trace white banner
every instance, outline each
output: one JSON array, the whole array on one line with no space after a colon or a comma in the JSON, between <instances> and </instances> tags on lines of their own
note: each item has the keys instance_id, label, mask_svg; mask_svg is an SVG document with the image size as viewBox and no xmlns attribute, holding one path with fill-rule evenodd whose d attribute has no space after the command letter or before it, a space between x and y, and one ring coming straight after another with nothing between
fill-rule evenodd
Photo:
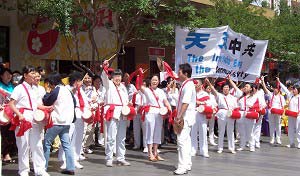
<instances>
[{"instance_id":1,"label":"white banner","mask_svg":"<svg viewBox=\"0 0 300 176\"><path fill-rule=\"evenodd\" d=\"M192 78L213 77L225 77L230 73L233 80L252 82L260 75L268 43L268 40L254 40L242 34L234 32L229 26L222 26L224 27L210 28L205 28L197 29L194 31L187 30L189 29L177 27L176 30L176 42L175 65L176 73L180 64L189 63L193 69Z\"/></svg>"}]
</instances>

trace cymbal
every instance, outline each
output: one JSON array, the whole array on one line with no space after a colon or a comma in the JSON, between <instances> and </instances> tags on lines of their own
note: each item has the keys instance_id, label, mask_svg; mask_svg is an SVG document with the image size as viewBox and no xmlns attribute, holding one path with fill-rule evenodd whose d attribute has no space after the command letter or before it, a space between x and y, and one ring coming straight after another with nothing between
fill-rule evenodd
<instances>
[{"instance_id":1,"label":"cymbal","mask_svg":"<svg viewBox=\"0 0 300 176\"><path fill-rule=\"evenodd\" d=\"M164 67L163 62L164 62L161 58L157 57L157 61L156 59L157 65L158 67L161 72L165 71L164 70Z\"/></svg>"}]
</instances>

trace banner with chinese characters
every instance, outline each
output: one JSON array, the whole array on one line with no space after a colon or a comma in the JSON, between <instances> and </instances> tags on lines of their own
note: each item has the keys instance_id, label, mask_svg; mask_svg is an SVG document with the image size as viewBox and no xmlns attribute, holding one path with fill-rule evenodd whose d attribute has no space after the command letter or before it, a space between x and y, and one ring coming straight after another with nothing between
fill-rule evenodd
<instances>
[{"instance_id":1,"label":"banner with chinese characters","mask_svg":"<svg viewBox=\"0 0 300 176\"><path fill-rule=\"evenodd\" d=\"M190 31L189 29L177 27L176 30L176 42L175 65L175 69L177 73L180 64L185 63L189 63L193 69L192 78L213 77L226 77L229 73L232 79L241 81L252 82L260 75L268 43L268 40L254 40L242 34L234 32L229 26L221 26L223 27L211 28L203 28Z\"/></svg>"}]
</instances>

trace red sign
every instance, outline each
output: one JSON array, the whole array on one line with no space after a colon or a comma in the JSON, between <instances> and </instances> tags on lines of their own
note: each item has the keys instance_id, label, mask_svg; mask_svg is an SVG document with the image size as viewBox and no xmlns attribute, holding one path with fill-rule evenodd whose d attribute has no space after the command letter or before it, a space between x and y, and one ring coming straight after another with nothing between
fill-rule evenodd
<instances>
[{"instance_id":1,"label":"red sign","mask_svg":"<svg viewBox=\"0 0 300 176\"><path fill-rule=\"evenodd\" d=\"M148 49L148 55L151 56L159 56L164 57L165 55L165 48L150 47Z\"/></svg>"}]
</instances>

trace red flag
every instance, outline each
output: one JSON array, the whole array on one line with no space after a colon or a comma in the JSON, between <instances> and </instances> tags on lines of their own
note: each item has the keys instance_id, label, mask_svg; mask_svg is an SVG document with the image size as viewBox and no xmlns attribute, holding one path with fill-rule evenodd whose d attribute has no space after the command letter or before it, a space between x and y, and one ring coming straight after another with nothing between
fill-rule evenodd
<instances>
[{"instance_id":1,"label":"red flag","mask_svg":"<svg viewBox=\"0 0 300 176\"><path fill-rule=\"evenodd\" d=\"M32 128L32 127L31 123L24 119L23 119L20 124L19 130L17 134L15 135L18 137L19 137L23 136L25 132L31 128Z\"/></svg>"},{"instance_id":2,"label":"red flag","mask_svg":"<svg viewBox=\"0 0 300 176\"><path fill-rule=\"evenodd\" d=\"M176 80L180 79L176 76L178 75L175 75L171 67L164 61L163 63L164 67L164 69L167 73L167 77L170 77Z\"/></svg>"}]
</instances>

